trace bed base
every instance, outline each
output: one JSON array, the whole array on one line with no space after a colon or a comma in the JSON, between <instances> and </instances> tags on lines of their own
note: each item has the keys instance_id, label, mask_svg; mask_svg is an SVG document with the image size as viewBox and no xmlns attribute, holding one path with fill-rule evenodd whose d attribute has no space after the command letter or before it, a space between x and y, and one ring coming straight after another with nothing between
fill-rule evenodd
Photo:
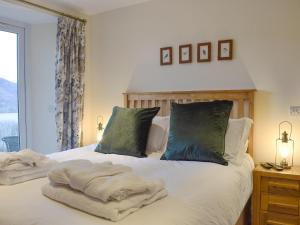
<instances>
[{"instance_id":1,"label":"bed base","mask_svg":"<svg viewBox=\"0 0 300 225\"><path fill-rule=\"evenodd\" d=\"M251 225L251 197L250 197L243 210L241 213L241 214L236 224L234 225Z\"/></svg>"}]
</instances>

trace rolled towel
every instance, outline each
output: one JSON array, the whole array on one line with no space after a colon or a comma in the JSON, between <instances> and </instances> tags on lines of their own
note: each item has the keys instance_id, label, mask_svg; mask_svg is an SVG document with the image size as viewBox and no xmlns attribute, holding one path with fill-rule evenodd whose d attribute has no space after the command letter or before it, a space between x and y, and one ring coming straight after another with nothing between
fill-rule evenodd
<instances>
[{"instance_id":1,"label":"rolled towel","mask_svg":"<svg viewBox=\"0 0 300 225\"><path fill-rule=\"evenodd\" d=\"M113 200L121 201L132 195L141 194L150 194L157 189L161 190L165 187L163 181L159 180L147 180L134 174L129 166L115 164L114 166L111 162L99 163L92 163L86 160L75 160L62 163L53 168L48 175L50 181L55 184L62 184L67 185L73 189L80 191L87 195L98 199L104 202L107 202Z\"/></svg>"}]
</instances>

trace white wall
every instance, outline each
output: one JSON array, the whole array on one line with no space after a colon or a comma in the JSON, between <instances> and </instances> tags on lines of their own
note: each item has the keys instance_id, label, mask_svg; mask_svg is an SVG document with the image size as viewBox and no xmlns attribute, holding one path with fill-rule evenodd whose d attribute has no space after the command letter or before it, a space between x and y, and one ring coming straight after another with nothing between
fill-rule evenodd
<instances>
[{"instance_id":1,"label":"white wall","mask_svg":"<svg viewBox=\"0 0 300 225\"><path fill-rule=\"evenodd\" d=\"M56 44L56 35L57 23L49 23L45 24L31 25L29 29L27 38L29 39L27 47L28 55L28 61L26 65L28 66L26 77L27 81L28 107L29 118L28 125L30 127L31 131L29 135L29 147L41 153L49 153L57 151L56 144L55 109L54 103L55 99L55 66Z\"/></svg>"},{"instance_id":2,"label":"white wall","mask_svg":"<svg viewBox=\"0 0 300 225\"><path fill-rule=\"evenodd\" d=\"M294 0L187 0L154 0L147 3L120 9L91 17L90 26L91 55L88 59L91 66L91 73L88 73L86 82L89 88L86 98L86 115L90 118L84 125L84 129L89 131L84 138L85 144L95 142L96 132L96 115L103 115L107 121L113 105L123 105L121 92L131 91L201 90L214 89L238 89L255 88L259 90L256 97L255 124L255 161L273 160L275 140L277 136L277 125L282 120L292 120L295 130L293 136L296 141L296 162L300 165L300 117L290 117L288 113L289 105L300 105L300 91L298 87L300 79L300 31L299 27L300 15L300 0ZM216 62L217 40L225 38L234 38L234 60L227 62ZM213 41L213 62L200 64L195 63L196 49L196 42ZM187 65L178 65L178 44L192 43L194 47L194 63ZM165 67L159 66L159 48L170 45L174 47L174 65Z\"/></svg>"}]
</instances>

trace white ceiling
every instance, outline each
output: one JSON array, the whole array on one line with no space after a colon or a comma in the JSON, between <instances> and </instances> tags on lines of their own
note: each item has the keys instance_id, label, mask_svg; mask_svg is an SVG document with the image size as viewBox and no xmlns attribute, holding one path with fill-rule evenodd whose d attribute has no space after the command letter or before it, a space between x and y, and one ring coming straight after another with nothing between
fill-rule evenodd
<instances>
[{"instance_id":1,"label":"white ceiling","mask_svg":"<svg viewBox=\"0 0 300 225\"><path fill-rule=\"evenodd\" d=\"M56 22L57 18L54 16L34 10L19 5L13 4L0 0L0 18L3 18L29 24L34 24L51 23Z\"/></svg>"},{"instance_id":2,"label":"white ceiling","mask_svg":"<svg viewBox=\"0 0 300 225\"><path fill-rule=\"evenodd\" d=\"M115 9L124 7L145 2L150 0L39 0L38 2L44 3L47 4L51 4L74 11L75 11L88 15L92 15Z\"/></svg>"}]
</instances>

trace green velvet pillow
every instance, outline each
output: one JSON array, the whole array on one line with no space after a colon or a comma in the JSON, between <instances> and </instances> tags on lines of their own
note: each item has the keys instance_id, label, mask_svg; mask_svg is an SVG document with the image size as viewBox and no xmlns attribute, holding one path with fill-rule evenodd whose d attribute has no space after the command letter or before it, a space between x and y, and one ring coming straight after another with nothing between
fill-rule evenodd
<instances>
[{"instance_id":1,"label":"green velvet pillow","mask_svg":"<svg viewBox=\"0 0 300 225\"><path fill-rule=\"evenodd\" d=\"M171 109L170 128L167 147L166 151L161 158L163 160L175 160L198 161L212 162L224 165L228 165L227 161L223 157L225 149L225 136L229 118L233 103L232 101L215 101L211 102L201 102L186 104L179 104L173 103Z\"/></svg>"},{"instance_id":2,"label":"green velvet pillow","mask_svg":"<svg viewBox=\"0 0 300 225\"><path fill-rule=\"evenodd\" d=\"M94 151L109 154L116 154L133 156L138 157L145 157L146 146L150 127L151 126L153 117L157 114L160 108L159 107L140 109L131 109L118 107L114 107L113 112L107 125L104 131L102 139Z\"/></svg>"}]
</instances>

